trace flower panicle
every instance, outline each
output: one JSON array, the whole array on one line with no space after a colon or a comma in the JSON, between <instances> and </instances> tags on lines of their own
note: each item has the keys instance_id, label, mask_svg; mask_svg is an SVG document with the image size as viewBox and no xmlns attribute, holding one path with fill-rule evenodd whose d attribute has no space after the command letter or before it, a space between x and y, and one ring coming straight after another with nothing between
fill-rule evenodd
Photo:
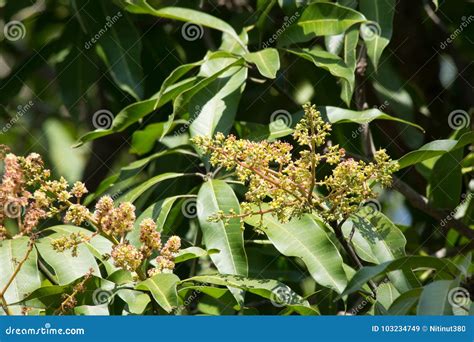
<instances>
[{"instance_id":1,"label":"flower panicle","mask_svg":"<svg viewBox=\"0 0 474 342\"><path fill-rule=\"evenodd\" d=\"M147 259L156 253L156 267L148 272L152 274L164 272L172 272L174 268L174 259L180 249L181 241L179 237L171 236L163 246L156 223L150 218L143 219L139 226L140 232L140 246L136 247L127 240L128 233L132 231L136 224L135 206L129 202L125 202L115 205L113 199L107 195L101 197L97 202L92 212L85 205L81 204L81 199L89 192L83 182L75 182L71 187L65 178L53 179L50 171L44 167L44 162L39 154L32 153L25 157L17 156L9 151L6 146L0 144L0 159L4 165L4 172L2 176L0 187L0 220L0 241L12 237L6 227L5 220L14 219L18 224L19 235L27 235L36 236L42 220L56 216L62 219L65 223L77 226L86 225L97 229L89 234L77 231L54 238L51 242L52 248L59 253L70 251L71 255L76 257L80 251L79 247L99 234L103 236L113 243L112 250L108 257L112 257L115 266L133 272L137 272ZM75 298L70 298L67 304L72 304Z\"/></svg>"},{"instance_id":2,"label":"flower panicle","mask_svg":"<svg viewBox=\"0 0 474 342\"><path fill-rule=\"evenodd\" d=\"M242 221L248 216L270 212L282 222L286 222L295 217L301 217L304 213L314 212L328 222L345 218L357 211L364 200L373 198L377 195L372 188L373 183L379 183L383 186L389 186L392 179L391 175L398 169L398 163L391 161L385 150L376 151L373 162L356 161L346 156L346 151L338 145L331 145L328 140L332 129L331 124L324 121L315 105L304 104L304 117L296 124L293 136L300 151L296 158L292 154L293 146L285 141L252 141L244 139L237 139L234 135L225 136L218 132L213 138L205 137L195 137L192 141L206 154L210 155L210 161L213 166L235 171L237 178L249 186L245 195L245 202L241 203L240 214L218 212L209 219L227 221L233 217L239 217ZM319 167L326 163L331 170L329 175L319 176ZM262 211L262 207L269 208Z\"/></svg>"}]
</instances>

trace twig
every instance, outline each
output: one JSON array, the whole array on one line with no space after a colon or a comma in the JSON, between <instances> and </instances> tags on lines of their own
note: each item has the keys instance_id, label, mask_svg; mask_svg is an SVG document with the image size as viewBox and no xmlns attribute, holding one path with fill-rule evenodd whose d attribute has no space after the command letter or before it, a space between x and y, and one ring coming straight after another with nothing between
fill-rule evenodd
<instances>
[{"instance_id":1,"label":"twig","mask_svg":"<svg viewBox=\"0 0 474 342\"><path fill-rule=\"evenodd\" d=\"M367 58L367 51L364 44L360 49L359 54L356 70L356 76L357 84L355 94L355 101L358 112L359 111L367 110L368 106L366 99L365 84L365 73L368 65ZM361 123L362 132L361 137L362 137L364 153L369 159L373 158L375 151L375 147L369 125L369 123Z\"/></svg>"},{"instance_id":2,"label":"twig","mask_svg":"<svg viewBox=\"0 0 474 342\"><path fill-rule=\"evenodd\" d=\"M335 223L331 224L332 227L338 239L342 246L357 266L360 269L364 266L356 253L352 244L352 243L347 240L346 239L342 231L342 225L344 221L339 222L341 223ZM372 291L375 298L376 294L377 287L373 281L369 280L368 284Z\"/></svg>"},{"instance_id":3,"label":"twig","mask_svg":"<svg viewBox=\"0 0 474 342\"><path fill-rule=\"evenodd\" d=\"M439 221L441 221L449 217L451 218L449 222L453 225L451 227L461 234L472 240L474 239L474 231L461 221L456 219L451 215L447 212L434 208L429 205L427 198L422 195L418 193L406 183L401 180L395 176L392 176L393 180L393 188L405 196L412 206L420 210Z\"/></svg>"}]
</instances>

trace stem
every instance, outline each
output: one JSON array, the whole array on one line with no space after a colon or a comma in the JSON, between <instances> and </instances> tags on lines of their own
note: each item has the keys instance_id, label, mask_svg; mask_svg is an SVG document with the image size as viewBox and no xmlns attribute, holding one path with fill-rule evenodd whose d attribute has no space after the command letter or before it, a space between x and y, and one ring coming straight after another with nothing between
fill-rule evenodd
<instances>
[{"instance_id":1,"label":"stem","mask_svg":"<svg viewBox=\"0 0 474 342\"><path fill-rule=\"evenodd\" d=\"M342 225L345 221L343 220L339 223L332 223L331 225L334 230L335 234L342 246L353 261L357 266L360 270L363 266L363 265L361 261L357 255L352 244L352 242L346 240L346 239L343 234L342 229ZM376 286L372 280L369 280L368 284L372 291L374 298L376 295L376 291L377 287Z\"/></svg>"},{"instance_id":2,"label":"stem","mask_svg":"<svg viewBox=\"0 0 474 342\"><path fill-rule=\"evenodd\" d=\"M273 209L261 210L253 212L236 215L225 215L222 217L227 218L243 218L251 216L262 215L273 212L277 210L276 208L271 208ZM294 201L296 202L290 202L286 204L288 205L292 205L298 203L298 202Z\"/></svg>"},{"instance_id":3,"label":"stem","mask_svg":"<svg viewBox=\"0 0 474 342\"><path fill-rule=\"evenodd\" d=\"M362 45L359 51L359 56L356 69L356 81L357 81L355 101L357 108L357 110L362 111L368 108L366 99L365 82L365 74L368 63L367 62L367 51L365 45ZM365 155L372 159L375 152L375 147L370 129L368 123L363 123L365 124L361 124L362 131L362 135L363 147Z\"/></svg>"},{"instance_id":4,"label":"stem","mask_svg":"<svg viewBox=\"0 0 474 342\"><path fill-rule=\"evenodd\" d=\"M9 316L13 314L12 313L9 308L5 298L2 296L0 297L1 301L1 305L3 310L4 310L5 314Z\"/></svg>"},{"instance_id":5,"label":"stem","mask_svg":"<svg viewBox=\"0 0 474 342\"><path fill-rule=\"evenodd\" d=\"M270 178L259 170L246 164L246 163L235 160L238 164L252 171L263 179L279 188L283 190L300 201L305 203L305 200L300 196L283 187L279 182L275 180Z\"/></svg>"},{"instance_id":6,"label":"stem","mask_svg":"<svg viewBox=\"0 0 474 342\"><path fill-rule=\"evenodd\" d=\"M316 178L316 166L315 151L316 147L314 142L313 137L315 134L314 125L311 116L309 116L310 118L311 138L311 147L310 145L311 151L311 182L309 190L308 199L309 204L311 204L311 201L315 184Z\"/></svg>"}]
</instances>

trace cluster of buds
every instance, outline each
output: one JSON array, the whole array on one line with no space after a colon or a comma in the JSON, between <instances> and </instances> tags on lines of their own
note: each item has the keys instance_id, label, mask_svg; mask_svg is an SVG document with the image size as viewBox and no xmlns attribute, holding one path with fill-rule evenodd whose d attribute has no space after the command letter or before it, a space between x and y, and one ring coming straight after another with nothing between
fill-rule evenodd
<instances>
[{"instance_id":1,"label":"cluster of buds","mask_svg":"<svg viewBox=\"0 0 474 342\"><path fill-rule=\"evenodd\" d=\"M145 260L154 254L157 254L156 261L156 267L147 271L150 277L156 274L161 273L172 272L175 266L174 261L175 256L179 252L181 245L181 239L177 236L171 236L163 247L160 233L157 229L156 223L151 218L145 218L140 225L140 237L141 247L137 248L127 242L121 243L114 246L111 255L114 260L116 266L133 272L137 271Z\"/></svg>"},{"instance_id":2,"label":"cluster of buds","mask_svg":"<svg viewBox=\"0 0 474 342\"><path fill-rule=\"evenodd\" d=\"M58 252L63 252L67 250L71 250L71 253L74 257L78 255L78 249L79 245L91 239L91 237L86 236L83 232L79 232L77 233L73 233L67 236L63 236L59 238L55 239L51 242L51 247Z\"/></svg>"},{"instance_id":3,"label":"cluster of buds","mask_svg":"<svg viewBox=\"0 0 474 342\"><path fill-rule=\"evenodd\" d=\"M154 254L158 255L156 261L157 267L150 270L150 274L161 272L171 272L174 268L174 258L180 247L180 238L174 235L162 247L161 236L154 221L150 219L144 219L140 226L140 238L141 246L137 248L129 243L126 238L127 234L132 230L136 222L135 207L129 202L124 202L116 206L110 196L103 196L97 202L93 213L81 203L81 198L89 192L83 183L77 182L70 186L64 178L57 180L51 179L51 171L44 168L44 162L38 154L33 153L24 158L8 152L5 146L0 146L0 160L4 161L4 172L0 189L0 215L0 241L11 237L9 232L5 227L5 220L12 219L17 222L18 230L17 235L30 235L36 232L41 220L54 217L63 218L63 222L79 226L84 223L97 230L88 236L82 232L74 232L68 235L55 239L51 242L53 249L60 253L70 249L72 256L77 256L79 246L99 234L110 240L114 244L110 255L113 259L116 266L131 271L137 271L144 262Z\"/></svg>"},{"instance_id":4,"label":"cluster of buds","mask_svg":"<svg viewBox=\"0 0 474 342\"><path fill-rule=\"evenodd\" d=\"M99 199L96 205L92 220L99 229L106 234L120 238L123 237L132 230L135 223L136 216L135 215L135 207L129 202L123 202L118 207L114 207L113 199L109 196L104 196Z\"/></svg>"},{"instance_id":5,"label":"cluster of buds","mask_svg":"<svg viewBox=\"0 0 474 342\"><path fill-rule=\"evenodd\" d=\"M152 276L159 273L171 273L175 267L174 258L179 251L181 246L181 239L177 236L171 236L163 246L161 239L161 235L157 230L156 223L150 219L145 219L141 222L140 229L140 240L142 243L141 251L143 255L147 257L155 252L159 253L155 260L156 264L156 267L149 270L147 275Z\"/></svg>"},{"instance_id":6,"label":"cluster of buds","mask_svg":"<svg viewBox=\"0 0 474 342\"><path fill-rule=\"evenodd\" d=\"M249 185L245 195L246 201L241 204L241 214L217 212L210 220L227 220L238 216L242 222L245 217L253 215L262 215L270 212L282 222L286 222L293 217L299 217L305 213L314 212L328 222L346 218L359 210L360 203L376 196L371 186L374 183L380 183L384 186L390 185L392 173L398 169L398 163L391 161L385 150L380 150L375 153L374 162L368 163L347 158L345 150L337 145L328 146L327 142L332 126L323 120L315 105L303 105L305 114L301 121L296 125L293 136L300 147L298 157L294 158L291 152L293 148L291 144L280 141L269 142L264 140L259 142L239 139L232 135L226 137L219 132L214 138L197 137L192 140L204 153L209 154L211 164L231 170L235 169L238 179ZM323 163L331 168L330 174L323 177L317 177ZM262 207L264 203L269 206L269 210L255 210Z\"/></svg>"},{"instance_id":7,"label":"cluster of buds","mask_svg":"<svg viewBox=\"0 0 474 342\"><path fill-rule=\"evenodd\" d=\"M70 191L68 181L61 177L58 181L51 179L51 174L50 170L44 168L44 164L41 156L36 153L32 153L25 157L19 156L6 152L6 148L2 146L0 155L3 161L4 167L4 171L0 188L0 240L8 237L8 232L5 228L5 220L12 219L18 223L18 235L29 235L37 228L41 220L53 217L59 215L64 209L72 205L70 198L75 197L78 201L87 191L82 183L76 182Z\"/></svg>"}]
</instances>

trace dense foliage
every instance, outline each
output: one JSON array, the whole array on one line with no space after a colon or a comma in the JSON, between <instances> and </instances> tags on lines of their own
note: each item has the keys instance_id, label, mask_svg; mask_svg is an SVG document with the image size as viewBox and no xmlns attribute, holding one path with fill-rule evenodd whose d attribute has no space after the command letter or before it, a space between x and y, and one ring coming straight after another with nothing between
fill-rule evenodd
<instances>
[{"instance_id":1,"label":"dense foliage","mask_svg":"<svg viewBox=\"0 0 474 342\"><path fill-rule=\"evenodd\" d=\"M474 313L471 251L474 234L472 98L472 4L431 1L359 0L320 1L296 0L169 1L165 0L45 0L0 0L3 28L0 50L1 155L0 214L0 314L113 315L146 314L270 315L386 314L465 315Z\"/></svg>"}]
</instances>

